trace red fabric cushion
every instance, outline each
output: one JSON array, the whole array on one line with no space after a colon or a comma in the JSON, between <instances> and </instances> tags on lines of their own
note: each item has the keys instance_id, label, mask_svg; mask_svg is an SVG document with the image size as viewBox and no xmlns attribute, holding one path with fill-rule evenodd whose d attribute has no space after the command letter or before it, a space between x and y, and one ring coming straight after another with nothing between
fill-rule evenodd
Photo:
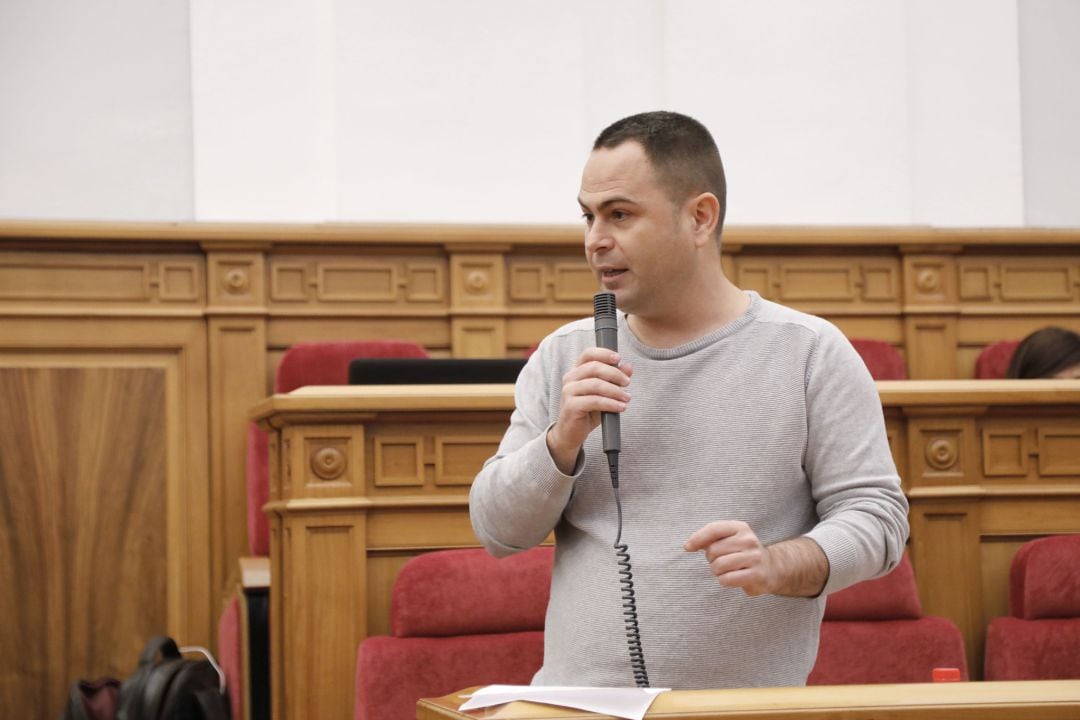
<instances>
[{"instance_id":1,"label":"red fabric cushion","mask_svg":"<svg viewBox=\"0 0 1080 720\"><path fill-rule=\"evenodd\" d=\"M280 393L289 392L305 385L342 385L348 383L348 365L352 359L362 357L384 357L425 358L429 355L423 347L411 341L395 340L355 341L298 343L286 350L277 368L274 391ZM248 428L246 469L249 551L256 556L269 556L269 533L268 520L262 509L268 500L268 442L266 433L251 423Z\"/></svg>"},{"instance_id":2,"label":"red fabric cushion","mask_svg":"<svg viewBox=\"0 0 1080 720\"><path fill-rule=\"evenodd\" d=\"M238 597L233 596L219 619L218 633L217 659L226 679L226 685L232 718L242 718L244 693L242 671L242 643L240 602Z\"/></svg>"},{"instance_id":3,"label":"red fabric cushion","mask_svg":"<svg viewBox=\"0 0 1080 720\"><path fill-rule=\"evenodd\" d=\"M962 678L966 680L968 676L962 635L956 625L946 618L924 617L916 620L856 621L831 621L822 623L819 648L816 662L807 682L813 685L931 682L934 667L955 667L960 669Z\"/></svg>"},{"instance_id":4,"label":"red fabric cushion","mask_svg":"<svg viewBox=\"0 0 1080 720\"><path fill-rule=\"evenodd\" d=\"M416 716L416 703L420 698L443 696L467 687L495 684L527 685L541 666L543 658L543 632L530 632L463 636L444 638L394 638L382 636L370 637L361 643L357 657L355 719L360 720L413 720Z\"/></svg>"},{"instance_id":5,"label":"red fabric cushion","mask_svg":"<svg viewBox=\"0 0 1080 720\"><path fill-rule=\"evenodd\" d=\"M1010 612L1015 617L1031 620L1050 618L1080 618L1080 534L1042 537L1024 544L1017 552L1010 566Z\"/></svg>"},{"instance_id":6,"label":"red fabric cushion","mask_svg":"<svg viewBox=\"0 0 1080 720\"><path fill-rule=\"evenodd\" d=\"M905 363L903 357L897 349L885 341L870 339L850 339L851 343L866 365L872 377L876 380L904 380L908 377Z\"/></svg>"},{"instance_id":7,"label":"red fabric cushion","mask_svg":"<svg viewBox=\"0 0 1080 720\"><path fill-rule=\"evenodd\" d=\"M269 521L263 509L269 498L269 462L268 435L254 423L248 423L246 466L248 535L250 552L253 556L264 557L269 556Z\"/></svg>"},{"instance_id":8,"label":"red fabric cushion","mask_svg":"<svg viewBox=\"0 0 1080 720\"><path fill-rule=\"evenodd\" d=\"M289 392L305 385L342 385L348 383L348 368L350 360L361 357L370 358L425 358L429 355L423 347L411 341L397 340L323 342L299 343L290 347L282 357L276 372L275 393Z\"/></svg>"},{"instance_id":9,"label":"red fabric cushion","mask_svg":"<svg viewBox=\"0 0 1080 720\"><path fill-rule=\"evenodd\" d=\"M1080 619L1029 620L1007 617L998 617L990 622L987 633L985 651L985 680L997 680L1080 679Z\"/></svg>"},{"instance_id":10,"label":"red fabric cushion","mask_svg":"<svg viewBox=\"0 0 1080 720\"><path fill-rule=\"evenodd\" d=\"M1001 379L1005 378L1011 358L1020 341L1016 340L1006 340L993 343L985 347L976 359L974 373L976 379Z\"/></svg>"},{"instance_id":11,"label":"red fabric cushion","mask_svg":"<svg viewBox=\"0 0 1080 720\"><path fill-rule=\"evenodd\" d=\"M828 596L824 619L831 621L850 621L916 619L921 617L922 611L912 566L906 552L900 562L891 572L880 578L861 582Z\"/></svg>"},{"instance_id":12,"label":"red fabric cushion","mask_svg":"<svg viewBox=\"0 0 1080 720\"><path fill-rule=\"evenodd\" d=\"M553 548L540 547L497 560L481 549L436 551L414 557L405 564L394 583L391 614L392 632L396 637L441 636L543 630L550 585Z\"/></svg>"}]
</instances>

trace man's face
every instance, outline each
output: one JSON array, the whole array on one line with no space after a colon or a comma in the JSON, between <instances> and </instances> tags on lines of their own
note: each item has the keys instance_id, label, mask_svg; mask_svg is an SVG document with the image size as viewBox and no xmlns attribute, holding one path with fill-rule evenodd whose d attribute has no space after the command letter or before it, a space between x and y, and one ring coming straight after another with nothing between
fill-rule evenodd
<instances>
[{"instance_id":1,"label":"man's face","mask_svg":"<svg viewBox=\"0 0 1080 720\"><path fill-rule=\"evenodd\" d=\"M614 148L596 150L590 155L583 172L579 201L586 223L585 249L587 261L603 289L614 293L619 309L641 316L664 311L686 283L679 283L692 269L694 261L692 252L693 238L684 212L667 195L641 145L635 142L626 142Z\"/></svg>"}]
</instances>

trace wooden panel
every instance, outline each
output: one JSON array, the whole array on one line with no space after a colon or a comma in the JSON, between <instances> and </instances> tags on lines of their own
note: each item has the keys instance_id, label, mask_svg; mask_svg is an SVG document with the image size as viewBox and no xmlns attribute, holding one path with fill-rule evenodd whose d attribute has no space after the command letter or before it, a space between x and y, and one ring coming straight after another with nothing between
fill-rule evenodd
<instances>
[{"instance_id":1,"label":"wooden panel","mask_svg":"<svg viewBox=\"0 0 1080 720\"><path fill-rule=\"evenodd\" d=\"M240 557L250 554L247 530L247 485L246 476L248 423L247 414L249 407L266 394L265 379L265 321L261 318L237 318L218 316L208 322L209 360L212 389L210 393L211 449L210 453L211 489L215 518L212 528L213 564L212 585L215 595L213 607L221 606L224 594L228 592L228 574Z\"/></svg>"},{"instance_id":2,"label":"wooden panel","mask_svg":"<svg viewBox=\"0 0 1080 720\"><path fill-rule=\"evenodd\" d=\"M368 597L367 601L368 615L368 634L372 636L391 634L391 604L393 583L404 564L418 553L400 552L390 552L386 553L370 553L368 560Z\"/></svg>"},{"instance_id":3,"label":"wooden panel","mask_svg":"<svg viewBox=\"0 0 1080 720\"><path fill-rule=\"evenodd\" d=\"M330 718L347 718L353 715L353 698L324 691L328 687L348 687L353 683L356 647L366 633L366 583L363 517L363 516L307 518L293 527L294 545L291 571L298 581L290 587L296 593L298 602L288 608L298 616L290 640L298 656L308 658L296 676L300 681L291 688L288 700L293 717ZM334 557L352 558L357 571L349 573L321 572L319 567Z\"/></svg>"},{"instance_id":4,"label":"wooden panel","mask_svg":"<svg viewBox=\"0 0 1080 720\"><path fill-rule=\"evenodd\" d=\"M501 319L455 318L452 321L453 347L453 356L465 358L489 358L506 356L506 338L505 321Z\"/></svg>"},{"instance_id":5,"label":"wooden panel","mask_svg":"<svg viewBox=\"0 0 1080 720\"><path fill-rule=\"evenodd\" d=\"M0 307L8 306L32 309L36 307L78 304L84 309L130 307L149 304L160 304L171 307L196 304L204 295L203 262L199 257L176 255L137 255L114 253L68 253L8 252L0 251Z\"/></svg>"},{"instance_id":6,"label":"wooden panel","mask_svg":"<svg viewBox=\"0 0 1080 720\"><path fill-rule=\"evenodd\" d=\"M906 353L909 375L912 379L923 378L948 379L957 377L958 373L956 352L957 344L957 324L954 318L942 316L915 316L905 319L905 344L908 349Z\"/></svg>"},{"instance_id":7,"label":"wooden panel","mask_svg":"<svg viewBox=\"0 0 1080 720\"><path fill-rule=\"evenodd\" d=\"M925 614L946 616L954 620L963 634L967 653L969 675L974 679L981 678L981 663L985 625L981 612L982 606L981 596L982 584L979 562L978 533L978 507L968 503L912 502L911 514L913 561L918 570L919 588Z\"/></svg>"},{"instance_id":8,"label":"wooden panel","mask_svg":"<svg viewBox=\"0 0 1080 720\"><path fill-rule=\"evenodd\" d=\"M0 396L5 407L0 424L0 585L19 591L0 594L0 658L20 660L15 665L5 662L0 697L7 706L0 710L3 717L56 717L69 684L75 677L127 676L146 638L169 627L167 588L168 574L168 506L166 381L164 369L148 367L42 367L0 368Z\"/></svg>"},{"instance_id":9,"label":"wooden panel","mask_svg":"<svg viewBox=\"0 0 1080 720\"><path fill-rule=\"evenodd\" d=\"M435 308L445 308L448 297L446 260L440 257L428 257L380 252L364 256L344 253L339 257L269 256L269 304L286 312L314 311L324 305L335 309L322 312L356 314L399 314L403 312L429 312Z\"/></svg>"},{"instance_id":10,"label":"wooden panel","mask_svg":"<svg viewBox=\"0 0 1080 720\"><path fill-rule=\"evenodd\" d=\"M585 263L582 254L545 256L527 255L511 256L507 261L508 301L512 307L527 306L531 309L544 312L567 312L569 308L574 308L576 317L591 312L592 295L597 291L597 284L592 272Z\"/></svg>"}]
</instances>

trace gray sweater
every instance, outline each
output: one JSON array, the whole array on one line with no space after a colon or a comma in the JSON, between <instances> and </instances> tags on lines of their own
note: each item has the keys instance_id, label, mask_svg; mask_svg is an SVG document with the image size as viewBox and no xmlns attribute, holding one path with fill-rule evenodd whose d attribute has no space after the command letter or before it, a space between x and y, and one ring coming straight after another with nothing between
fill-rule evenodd
<instances>
[{"instance_id":1,"label":"gray sweater","mask_svg":"<svg viewBox=\"0 0 1080 720\"><path fill-rule=\"evenodd\" d=\"M900 559L908 533L907 506L889 450L879 398L865 365L839 330L825 320L794 311L750 293L751 305L743 316L713 333L675 349L655 349L638 342L620 315L619 352L635 369L628 389L633 398L621 418L620 489L624 513L623 541L629 544L645 658L652 686L681 689L803 685L815 659L825 594L891 570ZM632 686L615 554L616 506L598 429L590 434L573 476L561 474L547 451L545 433L558 416L562 376L596 340L591 318L561 327L541 343L516 382L516 409L496 455L487 461L472 485L469 510L476 535L490 552L500 557L537 545L555 529L556 556L546 620L544 663L533 684L555 685ZM682 542L706 523L722 519L746 521L765 545L804 535L818 542L828 558L831 572L824 592L819 598L748 597L740 590L720 587L702 553L685 553Z\"/></svg>"}]
</instances>

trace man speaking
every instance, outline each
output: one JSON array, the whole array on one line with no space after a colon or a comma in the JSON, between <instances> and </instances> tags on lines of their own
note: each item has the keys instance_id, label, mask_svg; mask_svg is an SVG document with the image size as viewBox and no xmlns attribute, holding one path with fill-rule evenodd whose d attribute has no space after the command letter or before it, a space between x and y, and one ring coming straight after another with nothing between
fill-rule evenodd
<instances>
[{"instance_id":1,"label":"man speaking","mask_svg":"<svg viewBox=\"0 0 1080 720\"><path fill-rule=\"evenodd\" d=\"M584 170L578 199L585 223L585 254L601 288L615 297L618 351L597 346L593 318L570 323L544 339L517 380L515 413L496 455L487 461L472 485L469 508L475 533L490 552L499 557L533 547L555 530L556 552L546 623L544 664L532 682L545 685L629 686L645 667L650 684L679 689L803 685L814 663L826 594L889 571L899 562L908 533L906 503L890 453L877 389L860 358L836 326L738 289L725 277L719 260L727 186L719 152L707 129L691 117L656 111L621 119L598 135ZM598 427L602 413L618 413L621 426L617 505ZM625 582L613 544L618 536L628 549L636 607L624 607ZM641 655L632 667L626 613L636 612Z\"/></svg>"}]
</instances>

